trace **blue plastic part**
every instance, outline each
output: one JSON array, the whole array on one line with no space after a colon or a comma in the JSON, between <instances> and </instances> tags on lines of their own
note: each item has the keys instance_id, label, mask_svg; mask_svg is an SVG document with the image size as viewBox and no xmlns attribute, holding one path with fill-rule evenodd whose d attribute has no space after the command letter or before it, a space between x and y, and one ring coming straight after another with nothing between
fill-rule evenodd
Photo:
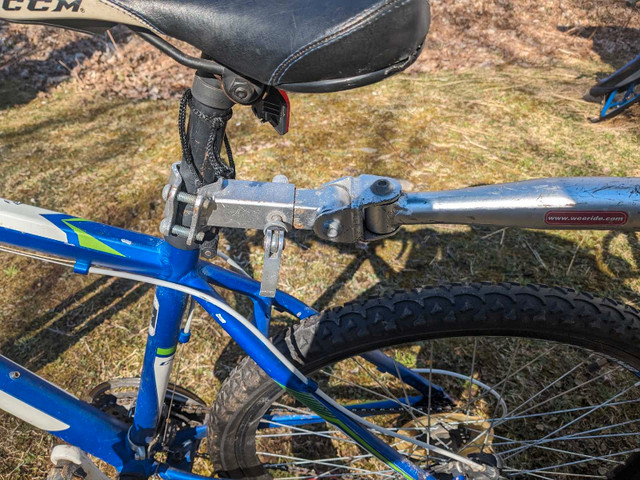
<instances>
[{"instance_id":1,"label":"blue plastic part","mask_svg":"<svg viewBox=\"0 0 640 480\"><path fill-rule=\"evenodd\" d=\"M153 472L160 478L166 480L211 480L211 477L207 477L184 471L173 468L166 465L158 465L156 470ZM216 477L217 480L226 480L221 478Z\"/></svg>"},{"instance_id":2,"label":"blue plastic part","mask_svg":"<svg viewBox=\"0 0 640 480\"><path fill-rule=\"evenodd\" d=\"M607 77L599 81L601 82L598 83L602 83L606 82L618 74L618 72L625 69L631 65L639 61L640 61L640 55L638 55L638 56L613 73Z\"/></svg>"},{"instance_id":3,"label":"blue plastic part","mask_svg":"<svg viewBox=\"0 0 640 480\"><path fill-rule=\"evenodd\" d=\"M186 344L190 341L191 337L191 332L187 333L182 330L179 335L179 339L178 340L180 344Z\"/></svg>"},{"instance_id":4,"label":"blue plastic part","mask_svg":"<svg viewBox=\"0 0 640 480\"><path fill-rule=\"evenodd\" d=\"M91 267L91 263L84 260L77 260L74 266L74 273L84 275L88 275L89 271Z\"/></svg>"}]
</instances>

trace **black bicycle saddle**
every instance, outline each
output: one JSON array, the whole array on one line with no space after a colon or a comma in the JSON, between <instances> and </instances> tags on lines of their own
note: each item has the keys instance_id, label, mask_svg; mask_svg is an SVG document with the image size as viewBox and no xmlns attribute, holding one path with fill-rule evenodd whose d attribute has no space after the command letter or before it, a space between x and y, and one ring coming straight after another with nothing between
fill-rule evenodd
<instances>
[{"instance_id":1,"label":"black bicycle saddle","mask_svg":"<svg viewBox=\"0 0 640 480\"><path fill-rule=\"evenodd\" d=\"M430 13L428 0L4 0L0 5L0 18L23 23L42 23L96 33L117 24L143 28L187 42L202 51L206 56L245 77L289 91L324 92L351 88L378 81L407 67L417 58L429 29Z\"/></svg>"}]
</instances>

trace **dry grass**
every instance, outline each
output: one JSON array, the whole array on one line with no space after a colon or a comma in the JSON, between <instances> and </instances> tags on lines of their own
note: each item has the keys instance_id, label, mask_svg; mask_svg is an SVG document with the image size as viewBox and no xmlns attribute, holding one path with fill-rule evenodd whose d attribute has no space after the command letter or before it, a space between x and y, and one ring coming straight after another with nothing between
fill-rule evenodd
<instances>
[{"instance_id":1,"label":"dry grass","mask_svg":"<svg viewBox=\"0 0 640 480\"><path fill-rule=\"evenodd\" d=\"M506 67L500 70L477 69L455 73L398 77L385 83L356 91L324 96L293 96L293 132L282 139L253 119L247 109L238 109L229 129L239 162L239 178L268 180L278 173L286 173L292 182L308 188L341 176L369 173L407 178L419 189L437 189L557 175L640 175L638 109L607 124L594 126L585 121L598 107L580 100L596 72L608 68L601 64L575 61L564 67L537 69ZM62 85L47 99L0 111L0 196L148 233L156 234L162 208L160 194L170 164L180 158L179 143L175 130L176 102L104 100ZM305 234L293 235L285 254L282 288L321 308L392 288L451 281L505 280L566 285L613 297L636 305L640 304L640 246L637 234L538 232L511 229L500 232L484 228L433 227L408 229L394 238L364 249L326 245ZM0 352L79 395L107 378L133 376L139 371L152 291L144 286L74 276L63 269L2 255L0 259L0 324L3 333ZM185 348L176 381L209 400L241 353L205 318L196 320L194 341ZM48 467L46 458L53 441L9 417L0 414L0 480L43 478ZM226 232L224 244L250 269L259 272L261 234ZM3 95L17 95L16 91L4 87Z\"/></svg>"}]
</instances>

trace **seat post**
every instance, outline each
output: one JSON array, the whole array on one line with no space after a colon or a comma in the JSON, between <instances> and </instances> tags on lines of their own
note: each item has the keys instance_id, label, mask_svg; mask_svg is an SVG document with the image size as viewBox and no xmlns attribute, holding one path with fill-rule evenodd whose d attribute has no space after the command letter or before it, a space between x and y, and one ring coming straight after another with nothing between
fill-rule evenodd
<instances>
[{"instance_id":1,"label":"seat post","mask_svg":"<svg viewBox=\"0 0 640 480\"><path fill-rule=\"evenodd\" d=\"M230 178L236 176L229 145L226 139L226 125L231 116L234 103L224 92L220 80L214 77L201 75L199 71L195 76L192 89L186 92L182 100L179 123L183 154L179 169L181 184L181 192L195 196L199 188L215 182L220 178ZM166 242L177 248L187 250L201 249L209 257L214 256L217 246L217 229L204 232L204 237L194 244L187 245L185 236L177 236L164 231ZM180 202L171 223L181 228L191 224L193 213L193 205ZM226 146L228 165L223 161L221 153Z\"/></svg>"},{"instance_id":2,"label":"seat post","mask_svg":"<svg viewBox=\"0 0 640 480\"><path fill-rule=\"evenodd\" d=\"M215 172L205 164L207 160L207 145L209 141L212 127L210 121L202 116L202 113L208 117L219 117L223 122L222 127L217 130L214 145L214 150L219 153L223 148L227 120L231 115L234 104L223 91L220 80L214 77L206 77L196 74L193 82L192 93L193 97L192 101L195 108L190 110L187 135L192 154L194 166L202 176L202 183L209 184L218 180ZM194 174L193 170L186 165L187 159L183 158L180 170L188 194L195 194L199 183Z\"/></svg>"}]
</instances>

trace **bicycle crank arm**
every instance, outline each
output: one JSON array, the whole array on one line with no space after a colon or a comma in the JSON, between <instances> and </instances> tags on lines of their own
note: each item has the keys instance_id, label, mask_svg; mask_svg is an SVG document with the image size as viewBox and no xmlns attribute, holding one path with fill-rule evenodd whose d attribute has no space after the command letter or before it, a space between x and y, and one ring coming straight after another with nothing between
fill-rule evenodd
<instances>
[{"instance_id":1,"label":"bicycle crank arm","mask_svg":"<svg viewBox=\"0 0 640 480\"><path fill-rule=\"evenodd\" d=\"M380 209L367 216L366 226L370 231L383 233L400 225L417 224L456 224L549 229L618 230L629 231L640 230L640 178L587 177L583 178L552 178L497 185L481 186L449 191L404 194L393 206Z\"/></svg>"}]
</instances>

